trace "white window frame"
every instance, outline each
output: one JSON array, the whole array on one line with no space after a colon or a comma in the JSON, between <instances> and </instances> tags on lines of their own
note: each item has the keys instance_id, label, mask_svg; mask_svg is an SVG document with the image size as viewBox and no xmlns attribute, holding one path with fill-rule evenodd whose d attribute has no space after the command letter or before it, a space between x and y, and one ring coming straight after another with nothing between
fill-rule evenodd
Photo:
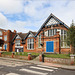
<instances>
[{"instance_id":1,"label":"white window frame","mask_svg":"<svg viewBox=\"0 0 75 75\"><path fill-rule=\"evenodd\" d=\"M34 39L27 39L27 49L30 50L34 50Z\"/></svg>"},{"instance_id":2,"label":"white window frame","mask_svg":"<svg viewBox=\"0 0 75 75\"><path fill-rule=\"evenodd\" d=\"M63 36L62 38L64 39L60 41L62 41L63 46L62 44L61 48L69 48L71 47L67 45L67 42L65 47L65 41L66 43L64 36L66 35L66 39L67 37L67 33L65 34L64 32L66 31L64 29L63 32L60 36ZM61 37L59 38L61 39ZM61 30L62 30L62 29L61 28Z\"/></svg>"},{"instance_id":3,"label":"white window frame","mask_svg":"<svg viewBox=\"0 0 75 75\"><path fill-rule=\"evenodd\" d=\"M20 40L15 40L15 46L20 46Z\"/></svg>"}]
</instances>

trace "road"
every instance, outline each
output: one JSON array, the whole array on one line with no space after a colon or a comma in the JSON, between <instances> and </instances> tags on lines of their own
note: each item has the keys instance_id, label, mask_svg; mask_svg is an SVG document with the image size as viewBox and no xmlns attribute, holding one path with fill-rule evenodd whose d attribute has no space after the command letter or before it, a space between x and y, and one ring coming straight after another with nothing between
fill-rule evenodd
<instances>
[{"instance_id":1,"label":"road","mask_svg":"<svg viewBox=\"0 0 75 75\"><path fill-rule=\"evenodd\" d=\"M75 75L75 71L71 70L67 70L59 68L57 68L49 66L37 65L29 63L20 62L14 61L4 60L0 59L0 75Z\"/></svg>"}]
</instances>

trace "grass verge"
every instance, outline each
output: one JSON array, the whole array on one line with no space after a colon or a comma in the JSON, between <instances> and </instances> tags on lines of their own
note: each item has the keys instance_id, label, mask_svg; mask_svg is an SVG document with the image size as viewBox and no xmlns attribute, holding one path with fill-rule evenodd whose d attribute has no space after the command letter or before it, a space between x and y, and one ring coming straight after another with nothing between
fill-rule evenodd
<instances>
[{"instance_id":1,"label":"grass verge","mask_svg":"<svg viewBox=\"0 0 75 75\"><path fill-rule=\"evenodd\" d=\"M15 55L27 56L28 56L28 53L32 53L30 54L37 56L39 55L39 53L31 52L15 52L14 51ZM1 54L8 55L12 55L12 52L4 52Z\"/></svg>"},{"instance_id":2,"label":"grass verge","mask_svg":"<svg viewBox=\"0 0 75 75\"><path fill-rule=\"evenodd\" d=\"M56 58L68 58L66 59L70 58L70 54L46 54L43 56L47 57Z\"/></svg>"}]
</instances>

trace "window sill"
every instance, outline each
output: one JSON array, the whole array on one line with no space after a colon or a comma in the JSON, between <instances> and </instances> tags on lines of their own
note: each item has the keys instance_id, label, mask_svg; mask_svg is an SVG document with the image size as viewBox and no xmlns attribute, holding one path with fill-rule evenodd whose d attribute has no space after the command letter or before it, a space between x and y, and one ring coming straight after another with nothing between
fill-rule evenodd
<instances>
[{"instance_id":1,"label":"window sill","mask_svg":"<svg viewBox=\"0 0 75 75\"><path fill-rule=\"evenodd\" d=\"M60 47L63 48L71 48L69 47Z\"/></svg>"},{"instance_id":2,"label":"window sill","mask_svg":"<svg viewBox=\"0 0 75 75\"><path fill-rule=\"evenodd\" d=\"M41 48L43 47L39 47L37 48Z\"/></svg>"},{"instance_id":3,"label":"window sill","mask_svg":"<svg viewBox=\"0 0 75 75\"><path fill-rule=\"evenodd\" d=\"M26 49L29 50L35 50L33 49Z\"/></svg>"}]
</instances>

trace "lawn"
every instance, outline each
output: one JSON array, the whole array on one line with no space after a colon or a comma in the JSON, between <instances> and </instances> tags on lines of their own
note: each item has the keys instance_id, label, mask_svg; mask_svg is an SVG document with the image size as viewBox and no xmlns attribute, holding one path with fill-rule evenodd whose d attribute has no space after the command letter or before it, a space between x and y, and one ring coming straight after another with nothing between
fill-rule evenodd
<instances>
[{"instance_id":1,"label":"lawn","mask_svg":"<svg viewBox=\"0 0 75 75\"><path fill-rule=\"evenodd\" d=\"M57 58L70 58L70 54L45 54L44 56L46 57Z\"/></svg>"},{"instance_id":2,"label":"lawn","mask_svg":"<svg viewBox=\"0 0 75 75\"><path fill-rule=\"evenodd\" d=\"M29 52L14 52L16 56L17 55L28 56L28 54ZM1 54L8 55L12 55L12 52L4 52ZM38 56L39 54L40 53L30 52L31 54L32 55Z\"/></svg>"},{"instance_id":3,"label":"lawn","mask_svg":"<svg viewBox=\"0 0 75 75\"><path fill-rule=\"evenodd\" d=\"M70 58L70 54L44 54L45 57L58 58ZM35 56L39 56L40 53L30 52L14 52L16 56L17 55L24 56L28 56L28 53L30 53ZM4 52L1 54L6 55L12 55L12 52Z\"/></svg>"}]
</instances>

